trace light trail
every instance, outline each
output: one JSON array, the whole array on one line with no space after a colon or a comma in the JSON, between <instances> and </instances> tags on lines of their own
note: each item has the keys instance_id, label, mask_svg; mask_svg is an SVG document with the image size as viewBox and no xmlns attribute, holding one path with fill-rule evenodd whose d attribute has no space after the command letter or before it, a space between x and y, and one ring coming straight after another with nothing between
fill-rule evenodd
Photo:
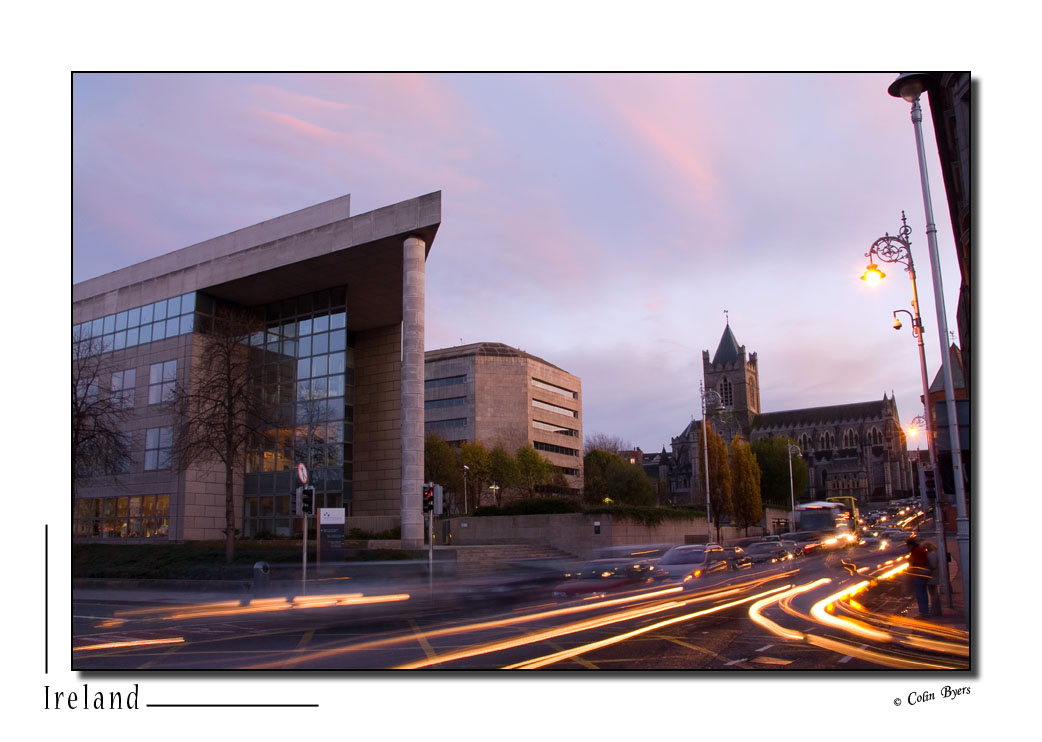
<instances>
[{"instance_id":1,"label":"light trail","mask_svg":"<svg viewBox=\"0 0 1042 742\"><path fill-rule=\"evenodd\" d=\"M771 632L784 638L796 640L802 640L806 637L801 631L786 629L762 615L762 610L769 605L783 601L788 601L795 596L831 582L831 578L822 578L816 581L800 586L788 589L789 585L782 588L785 592L759 600L750 607L749 616L752 621Z\"/></svg>"},{"instance_id":2,"label":"light trail","mask_svg":"<svg viewBox=\"0 0 1042 742\"><path fill-rule=\"evenodd\" d=\"M598 649L616 644L646 633L668 626L720 611L732 607L744 604L785 588L779 587L770 591L716 606L689 614L675 617L613 637L523 662L507 666L502 669L536 669Z\"/></svg>"},{"instance_id":3,"label":"light trail","mask_svg":"<svg viewBox=\"0 0 1042 742\"><path fill-rule=\"evenodd\" d=\"M134 640L122 642L112 642L101 644L81 646L72 648L74 652L93 651L98 650L119 649L133 647L164 645L182 643L186 640L182 637L174 638L146 640Z\"/></svg>"}]
</instances>

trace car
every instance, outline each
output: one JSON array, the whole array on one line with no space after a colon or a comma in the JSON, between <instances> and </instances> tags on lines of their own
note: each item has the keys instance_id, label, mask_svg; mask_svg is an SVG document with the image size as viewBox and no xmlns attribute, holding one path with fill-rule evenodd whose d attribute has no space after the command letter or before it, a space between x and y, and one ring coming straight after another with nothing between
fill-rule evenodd
<instances>
[{"instance_id":1,"label":"car","mask_svg":"<svg viewBox=\"0 0 1042 742\"><path fill-rule=\"evenodd\" d=\"M766 535L762 537L761 536L760 541L763 542L777 543L782 541L782 536L778 535Z\"/></svg>"},{"instance_id":2,"label":"car","mask_svg":"<svg viewBox=\"0 0 1042 742\"><path fill-rule=\"evenodd\" d=\"M674 546L671 544L633 544L600 548L596 555L597 559L634 559L655 562Z\"/></svg>"},{"instance_id":3,"label":"car","mask_svg":"<svg viewBox=\"0 0 1042 742\"><path fill-rule=\"evenodd\" d=\"M749 568L753 566L753 561L745 552L743 548L739 546L725 546L723 548L729 567L735 570Z\"/></svg>"},{"instance_id":4,"label":"car","mask_svg":"<svg viewBox=\"0 0 1042 742\"><path fill-rule=\"evenodd\" d=\"M744 548L753 543L761 541L762 537L742 537L744 538L735 539L727 542L727 546L735 546Z\"/></svg>"},{"instance_id":5,"label":"car","mask_svg":"<svg viewBox=\"0 0 1042 742\"><path fill-rule=\"evenodd\" d=\"M704 578L711 574L727 570L728 566L724 549L716 545L687 545L677 546L669 550L657 564L659 568L666 571L671 579L686 582L691 580Z\"/></svg>"},{"instance_id":6,"label":"car","mask_svg":"<svg viewBox=\"0 0 1042 742\"><path fill-rule=\"evenodd\" d=\"M619 559L600 559L584 563L575 571L566 573L566 579L552 587L552 597L560 599L574 599L623 590L639 588L661 582L668 578L668 573L647 560Z\"/></svg>"},{"instance_id":7,"label":"car","mask_svg":"<svg viewBox=\"0 0 1042 742\"><path fill-rule=\"evenodd\" d=\"M794 557L802 557L804 553L803 549L795 541L787 540L782 540L778 542Z\"/></svg>"},{"instance_id":8,"label":"car","mask_svg":"<svg viewBox=\"0 0 1042 742\"><path fill-rule=\"evenodd\" d=\"M794 555L779 542L766 542L763 541L751 544L745 549L745 553L754 564L771 564L787 560L794 558Z\"/></svg>"}]
</instances>

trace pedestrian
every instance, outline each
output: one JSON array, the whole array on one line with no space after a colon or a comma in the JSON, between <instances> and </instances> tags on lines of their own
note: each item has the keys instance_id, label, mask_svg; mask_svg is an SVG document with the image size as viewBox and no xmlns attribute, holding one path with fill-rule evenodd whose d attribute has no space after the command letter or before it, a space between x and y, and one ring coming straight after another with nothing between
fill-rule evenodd
<instances>
[{"instance_id":1,"label":"pedestrian","mask_svg":"<svg viewBox=\"0 0 1042 742\"><path fill-rule=\"evenodd\" d=\"M928 586L930 575L928 552L914 537L908 539L906 543L910 552L908 573L912 580L913 591L917 601L919 612L919 618L929 618L929 605Z\"/></svg>"},{"instance_id":2,"label":"pedestrian","mask_svg":"<svg viewBox=\"0 0 1042 742\"><path fill-rule=\"evenodd\" d=\"M928 564L930 571L930 575L927 584L930 608L930 612L932 616L938 617L943 615L939 588L940 586L939 570L940 562L939 550L932 542L927 542L923 545L927 552Z\"/></svg>"}]
</instances>

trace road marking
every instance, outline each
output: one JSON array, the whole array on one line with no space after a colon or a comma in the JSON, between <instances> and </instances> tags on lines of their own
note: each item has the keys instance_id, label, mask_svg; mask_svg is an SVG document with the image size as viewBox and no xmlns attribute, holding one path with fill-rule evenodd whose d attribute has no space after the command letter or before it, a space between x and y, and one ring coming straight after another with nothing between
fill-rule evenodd
<instances>
[{"instance_id":1,"label":"road marking","mask_svg":"<svg viewBox=\"0 0 1042 742\"><path fill-rule=\"evenodd\" d=\"M746 662L748 658L740 658L742 659L738 659L725 663L724 667L725 666L729 666L737 664L742 662Z\"/></svg>"},{"instance_id":2,"label":"road marking","mask_svg":"<svg viewBox=\"0 0 1042 742\"><path fill-rule=\"evenodd\" d=\"M769 648L773 646L773 644L768 644L754 651L759 652L763 652Z\"/></svg>"},{"instance_id":3,"label":"road marking","mask_svg":"<svg viewBox=\"0 0 1042 742\"><path fill-rule=\"evenodd\" d=\"M842 663L846 663L853 659L852 655L847 655L843 657L837 662ZM869 646L866 644L862 644L858 649L863 650Z\"/></svg>"},{"instance_id":4,"label":"road marking","mask_svg":"<svg viewBox=\"0 0 1042 742\"><path fill-rule=\"evenodd\" d=\"M305 647L311 640L314 636L315 632L314 630L309 630L303 634L296 648L297 649L301 649Z\"/></svg>"},{"instance_id":5,"label":"road marking","mask_svg":"<svg viewBox=\"0 0 1042 742\"><path fill-rule=\"evenodd\" d=\"M419 627L413 619L409 619L409 623L416 635L415 637L418 642L425 653L428 659L434 659L436 654Z\"/></svg>"},{"instance_id":6,"label":"road marking","mask_svg":"<svg viewBox=\"0 0 1042 742\"><path fill-rule=\"evenodd\" d=\"M755 657L749 661L760 664L784 666L792 663L794 660L788 660L766 656L759 657Z\"/></svg>"}]
</instances>

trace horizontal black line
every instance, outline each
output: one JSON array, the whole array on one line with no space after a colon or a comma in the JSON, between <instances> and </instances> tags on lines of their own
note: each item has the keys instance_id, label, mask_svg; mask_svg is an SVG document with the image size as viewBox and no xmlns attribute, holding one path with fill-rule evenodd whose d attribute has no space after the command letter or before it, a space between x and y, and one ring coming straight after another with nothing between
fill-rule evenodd
<instances>
[{"instance_id":1,"label":"horizontal black line","mask_svg":"<svg viewBox=\"0 0 1042 742\"><path fill-rule=\"evenodd\" d=\"M194 707L211 708L224 707L230 708L247 707L318 707L320 704L200 704L161 704L151 703L145 705L148 707Z\"/></svg>"}]
</instances>

